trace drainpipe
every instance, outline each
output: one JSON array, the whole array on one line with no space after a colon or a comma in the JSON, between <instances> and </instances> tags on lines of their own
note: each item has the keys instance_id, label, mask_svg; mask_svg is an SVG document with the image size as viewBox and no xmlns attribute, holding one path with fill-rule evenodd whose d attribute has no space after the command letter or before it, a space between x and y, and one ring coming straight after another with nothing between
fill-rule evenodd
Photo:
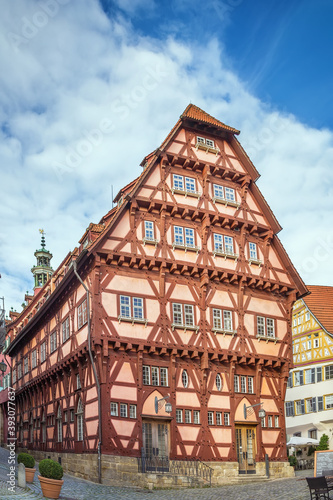
<instances>
[{"instance_id":1,"label":"drainpipe","mask_svg":"<svg viewBox=\"0 0 333 500\"><path fill-rule=\"evenodd\" d=\"M102 433L102 424L101 403L101 399L100 386L98 378L95 364L92 353L91 346L91 330L90 307L90 294L89 290L79 275L77 271L77 265L76 260L73 260L73 264L74 272L79 281L82 285L86 291L87 306L88 316L88 324L87 322L88 330L88 347L89 355L94 375L96 386L97 387L98 403L99 440L98 445L98 482L101 483L101 455Z\"/></svg>"}]
</instances>

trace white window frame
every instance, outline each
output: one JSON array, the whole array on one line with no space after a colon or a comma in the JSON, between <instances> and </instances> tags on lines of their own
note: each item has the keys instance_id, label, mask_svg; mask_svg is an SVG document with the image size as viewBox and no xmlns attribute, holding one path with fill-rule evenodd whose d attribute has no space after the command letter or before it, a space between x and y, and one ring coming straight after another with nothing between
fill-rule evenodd
<instances>
[{"instance_id":1,"label":"white window frame","mask_svg":"<svg viewBox=\"0 0 333 500\"><path fill-rule=\"evenodd\" d=\"M193 423L199 425L200 423L200 411L198 410L193 410Z\"/></svg>"},{"instance_id":2,"label":"white window frame","mask_svg":"<svg viewBox=\"0 0 333 500\"><path fill-rule=\"evenodd\" d=\"M230 424L230 414L229 412L225 412L224 415L224 424L225 426L229 426Z\"/></svg>"},{"instance_id":3,"label":"white window frame","mask_svg":"<svg viewBox=\"0 0 333 500\"><path fill-rule=\"evenodd\" d=\"M222 426L222 412L216 412L216 425L221 426Z\"/></svg>"},{"instance_id":4,"label":"white window frame","mask_svg":"<svg viewBox=\"0 0 333 500\"><path fill-rule=\"evenodd\" d=\"M62 323L62 342L64 343L69 339L70 333L70 322L69 315Z\"/></svg>"},{"instance_id":5,"label":"white window frame","mask_svg":"<svg viewBox=\"0 0 333 500\"><path fill-rule=\"evenodd\" d=\"M254 392L254 387L253 383L254 381L254 377L250 376L249 375L247 380L248 386L248 392L249 394L253 394Z\"/></svg>"},{"instance_id":6,"label":"white window frame","mask_svg":"<svg viewBox=\"0 0 333 500\"><path fill-rule=\"evenodd\" d=\"M239 384L240 380L239 375L234 375L234 392L239 393L240 391L240 382Z\"/></svg>"},{"instance_id":7,"label":"white window frame","mask_svg":"<svg viewBox=\"0 0 333 500\"><path fill-rule=\"evenodd\" d=\"M147 327L148 320L144 316L144 300L142 297L134 296L129 296L121 294L119 300L120 309L120 313L118 317L119 323L122 321L128 321L133 324L137 322L138 323L144 323Z\"/></svg>"},{"instance_id":8,"label":"white window frame","mask_svg":"<svg viewBox=\"0 0 333 500\"><path fill-rule=\"evenodd\" d=\"M241 384L240 385L241 393L247 393L247 380L246 376L242 375L240 376L240 380Z\"/></svg>"},{"instance_id":9,"label":"white window frame","mask_svg":"<svg viewBox=\"0 0 333 500\"><path fill-rule=\"evenodd\" d=\"M215 381L216 388L220 393L221 391L223 386L221 374L220 376L219 372L216 376Z\"/></svg>"},{"instance_id":10,"label":"white window frame","mask_svg":"<svg viewBox=\"0 0 333 500\"><path fill-rule=\"evenodd\" d=\"M176 409L176 423L183 423L183 410L181 409Z\"/></svg>"},{"instance_id":11,"label":"white window frame","mask_svg":"<svg viewBox=\"0 0 333 500\"><path fill-rule=\"evenodd\" d=\"M128 407L127 403L120 403L120 407L119 416L122 418L128 418Z\"/></svg>"},{"instance_id":12,"label":"white window frame","mask_svg":"<svg viewBox=\"0 0 333 500\"><path fill-rule=\"evenodd\" d=\"M184 388L188 388L188 382L189 382L187 370L183 369L182 374L182 383Z\"/></svg>"},{"instance_id":13,"label":"white window frame","mask_svg":"<svg viewBox=\"0 0 333 500\"><path fill-rule=\"evenodd\" d=\"M212 411L208 411L208 425L214 425L214 412Z\"/></svg>"},{"instance_id":14,"label":"white window frame","mask_svg":"<svg viewBox=\"0 0 333 500\"><path fill-rule=\"evenodd\" d=\"M137 405L135 404L130 404L129 407L129 418L134 419L138 418L137 417Z\"/></svg>"},{"instance_id":15,"label":"white window frame","mask_svg":"<svg viewBox=\"0 0 333 500\"><path fill-rule=\"evenodd\" d=\"M41 363L45 362L46 360L46 341L45 341L41 344L40 349L40 359Z\"/></svg>"},{"instance_id":16,"label":"white window frame","mask_svg":"<svg viewBox=\"0 0 333 500\"><path fill-rule=\"evenodd\" d=\"M110 405L110 415L116 417L118 417L118 402L111 402Z\"/></svg>"},{"instance_id":17,"label":"white window frame","mask_svg":"<svg viewBox=\"0 0 333 500\"><path fill-rule=\"evenodd\" d=\"M198 325L195 325L194 307L192 304L180 303L172 303L172 330L179 328L183 329L186 331L187 329L194 330L198 333L199 327Z\"/></svg>"},{"instance_id":18,"label":"white window frame","mask_svg":"<svg viewBox=\"0 0 333 500\"><path fill-rule=\"evenodd\" d=\"M185 423L190 424L192 423L192 417L191 412L192 414L191 410L187 409L185 409Z\"/></svg>"},{"instance_id":19,"label":"white window frame","mask_svg":"<svg viewBox=\"0 0 333 500\"><path fill-rule=\"evenodd\" d=\"M144 223L145 236L144 237L145 241L155 241L154 230L154 222L152 221L145 220Z\"/></svg>"},{"instance_id":20,"label":"white window frame","mask_svg":"<svg viewBox=\"0 0 333 500\"><path fill-rule=\"evenodd\" d=\"M83 420L84 416L83 407L82 403L81 398L79 398L77 408L77 440L79 441L83 441L84 433Z\"/></svg>"},{"instance_id":21,"label":"white window frame","mask_svg":"<svg viewBox=\"0 0 333 500\"><path fill-rule=\"evenodd\" d=\"M86 324L88 319L87 312L87 301L88 300L84 299L77 309L77 313L78 329L79 329Z\"/></svg>"}]
</instances>

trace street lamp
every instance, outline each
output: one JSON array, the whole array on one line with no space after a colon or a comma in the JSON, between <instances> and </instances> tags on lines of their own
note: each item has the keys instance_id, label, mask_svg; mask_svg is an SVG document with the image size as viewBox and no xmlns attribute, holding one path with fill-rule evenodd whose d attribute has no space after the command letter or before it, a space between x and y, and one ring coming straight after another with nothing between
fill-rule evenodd
<instances>
[{"instance_id":1,"label":"street lamp","mask_svg":"<svg viewBox=\"0 0 333 500\"><path fill-rule=\"evenodd\" d=\"M166 402L167 398L168 400L170 396L168 395L164 397L160 399L159 400L157 396L155 396L155 413L157 414L159 410L163 408L163 406L165 406L165 410L167 413L171 413L172 411L172 406L170 402Z\"/></svg>"},{"instance_id":2,"label":"street lamp","mask_svg":"<svg viewBox=\"0 0 333 500\"><path fill-rule=\"evenodd\" d=\"M264 404L262 403L258 403L254 405L246 406L245 402L243 408L244 414L244 418L247 419L247 416L252 414L254 412L254 408L258 406L260 407ZM265 410L260 408L258 414L259 418L264 418L266 414Z\"/></svg>"},{"instance_id":3,"label":"street lamp","mask_svg":"<svg viewBox=\"0 0 333 500\"><path fill-rule=\"evenodd\" d=\"M7 364L4 362L0 362L0 370L3 374L5 372L7 368Z\"/></svg>"}]
</instances>

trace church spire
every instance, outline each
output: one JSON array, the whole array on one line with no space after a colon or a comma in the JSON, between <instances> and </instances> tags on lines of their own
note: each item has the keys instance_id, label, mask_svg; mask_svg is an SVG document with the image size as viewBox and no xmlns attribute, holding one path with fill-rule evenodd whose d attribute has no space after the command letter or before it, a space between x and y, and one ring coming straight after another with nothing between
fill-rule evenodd
<instances>
[{"instance_id":1,"label":"church spire","mask_svg":"<svg viewBox=\"0 0 333 500\"><path fill-rule=\"evenodd\" d=\"M34 256L36 257L37 263L31 270L33 274L34 278L34 294L36 295L37 293L45 284L52 275L53 274L53 270L50 264L50 262L53 256L46 248L45 238L45 234L43 229L38 230L41 234L41 248L35 251Z\"/></svg>"}]
</instances>

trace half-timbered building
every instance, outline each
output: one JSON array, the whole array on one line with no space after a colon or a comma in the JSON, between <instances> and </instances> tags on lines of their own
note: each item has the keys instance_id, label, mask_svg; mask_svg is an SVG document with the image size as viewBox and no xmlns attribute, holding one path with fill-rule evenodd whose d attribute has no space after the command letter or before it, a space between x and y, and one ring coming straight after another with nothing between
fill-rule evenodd
<instances>
[{"instance_id":1,"label":"half-timbered building","mask_svg":"<svg viewBox=\"0 0 333 500\"><path fill-rule=\"evenodd\" d=\"M264 474L267 454L272 476L288 475L284 413L284 399L291 362L291 322L293 302L308 292L293 266L277 235L281 228L257 186L258 173L237 139L239 132L190 104L159 148L144 158L140 176L122 189L114 201L118 204L96 224L91 224L80 241L80 246L67 256L49 280L35 294L22 313L10 326L11 343L8 351L13 359L13 383L17 396L18 446L35 450L37 457L60 456L65 469L91 479L105 482L120 479L144 484L144 472L157 466L160 472L175 471L176 461L200 461L212 468L214 484L225 482L229 477L247 473ZM259 417L259 409L265 411L265 416Z\"/></svg>"}]
</instances>

